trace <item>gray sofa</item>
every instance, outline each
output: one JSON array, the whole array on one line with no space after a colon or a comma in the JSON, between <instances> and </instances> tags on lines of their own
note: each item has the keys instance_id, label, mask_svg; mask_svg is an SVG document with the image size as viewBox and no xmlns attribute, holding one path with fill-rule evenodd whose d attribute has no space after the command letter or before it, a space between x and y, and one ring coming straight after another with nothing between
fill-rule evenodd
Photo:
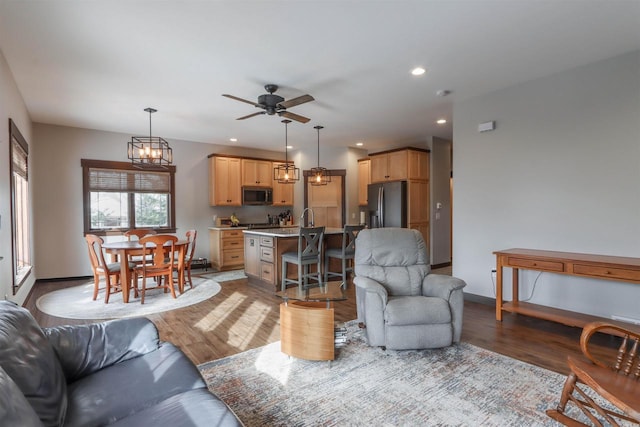
<instances>
[{"instance_id":1,"label":"gray sofa","mask_svg":"<svg viewBox=\"0 0 640 427\"><path fill-rule=\"evenodd\" d=\"M209 391L196 366L174 345L159 341L158 331L152 322L144 318L125 319L80 326L66 326L41 329L27 310L7 301L0 301L0 426L98 426L102 425L123 426L235 426L242 425L233 412L219 399Z\"/></svg>"},{"instance_id":2,"label":"gray sofa","mask_svg":"<svg viewBox=\"0 0 640 427\"><path fill-rule=\"evenodd\" d=\"M363 230L357 235L354 264L358 321L364 324L368 344L397 350L445 347L460 341L464 303L462 290L466 284L460 279L445 275L431 274L427 249L421 234L416 230L401 228L378 228Z\"/></svg>"}]
</instances>

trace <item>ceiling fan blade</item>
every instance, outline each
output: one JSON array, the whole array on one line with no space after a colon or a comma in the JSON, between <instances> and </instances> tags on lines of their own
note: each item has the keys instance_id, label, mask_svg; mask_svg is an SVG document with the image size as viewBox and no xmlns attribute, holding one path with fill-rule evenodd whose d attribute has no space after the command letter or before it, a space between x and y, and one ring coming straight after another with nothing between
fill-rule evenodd
<instances>
[{"instance_id":1,"label":"ceiling fan blade","mask_svg":"<svg viewBox=\"0 0 640 427\"><path fill-rule=\"evenodd\" d=\"M242 120L253 117L258 115L262 115L266 113L263 111L261 112L259 112L253 113L249 115L237 118L236 120Z\"/></svg>"},{"instance_id":2,"label":"ceiling fan blade","mask_svg":"<svg viewBox=\"0 0 640 427\"><path fill-rule=\"evenodd\" d=\"M278 104L278 107L286 109L291 107L312 101L314 101L314 98L310 95L306 94L298 97L287 100L284 101Z\"/></svg>"},{"instance_id":3,"label":"ceiling fan blade","mask_svg":"<svg viewBox=\"0 0 640 427\"><path fill-rule=\"evenodd\" d=\"M223 96L232 99L242 102L250 104L256 106L254 107L258 107L262 108L262 106L252 101L246 100L232 95L226 94L221 95Z\"/></svg>"},{"instance_id":4,"label":"ceiling fan blade","mask_svg":"<svg viewBox=\"0 0 640 427\"><path fill-rule=\"evenodd\" d=\"M286 111L280 111L279 110L278 115L303 123L306 123L310 121L310 119L300 115Z\"/></svg>"}]
</instances>

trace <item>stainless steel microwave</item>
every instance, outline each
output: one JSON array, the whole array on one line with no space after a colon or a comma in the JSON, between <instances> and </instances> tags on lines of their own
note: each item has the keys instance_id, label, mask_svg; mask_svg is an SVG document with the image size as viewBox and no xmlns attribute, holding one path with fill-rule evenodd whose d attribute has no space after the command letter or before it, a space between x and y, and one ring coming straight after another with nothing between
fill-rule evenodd
<instances>
[{"instance_id":1,"label":"stainless steel microwave","mask_svg":"<svg viewBox=\"0 0 640 427\"><path fill-rule=\"evenodd\" d=\"M271 188L250 187L242 187L242 201L243 205L271 205L273 202L273 196Z\"/></svg>"}]
</instances>

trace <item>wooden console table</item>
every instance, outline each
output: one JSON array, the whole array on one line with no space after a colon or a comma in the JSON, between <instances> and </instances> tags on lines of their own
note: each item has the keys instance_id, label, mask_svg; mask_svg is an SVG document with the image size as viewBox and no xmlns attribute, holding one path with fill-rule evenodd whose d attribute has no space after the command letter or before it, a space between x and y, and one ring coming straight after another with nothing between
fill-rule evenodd
<instances>
[{"instance_id":1,"label":"wooden console table","mask_svg":"<svg viewBox=\"0 0 640 427\"><path fill-rule=\"evenodd\" d=\"M496 320L502 321L502 311L522 314L553 321L576 327L582 327L589 322L603 319L595 316L519 301L519 269L525 269L597 279L620 281L640 284L640 258L610 256L576 253L526 249L508 249L494 252L497 264L496 305ZM503 302L503 271L505 267L512 269L512 293L513 297L511 302ZM609 323L617 323L608 319Z\"/></svg>"}]
</instances>

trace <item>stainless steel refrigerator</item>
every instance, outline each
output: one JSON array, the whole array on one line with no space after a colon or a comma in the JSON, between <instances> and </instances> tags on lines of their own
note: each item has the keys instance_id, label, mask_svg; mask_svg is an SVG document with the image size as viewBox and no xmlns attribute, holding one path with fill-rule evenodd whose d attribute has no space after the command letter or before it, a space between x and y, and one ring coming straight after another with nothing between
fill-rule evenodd
<instances>
[{"instance_id":1,"label":"stainless steel refrigerator","mask_svg":"<svg viewBox=\"0 0 640 427\"><path fill-rule=\"evenodd\" d=\"M368 228L393 227L407 227L407 185L406 181L397 181L388 183L372 184L368 185Z\"/></svg>"}]
</instances>

